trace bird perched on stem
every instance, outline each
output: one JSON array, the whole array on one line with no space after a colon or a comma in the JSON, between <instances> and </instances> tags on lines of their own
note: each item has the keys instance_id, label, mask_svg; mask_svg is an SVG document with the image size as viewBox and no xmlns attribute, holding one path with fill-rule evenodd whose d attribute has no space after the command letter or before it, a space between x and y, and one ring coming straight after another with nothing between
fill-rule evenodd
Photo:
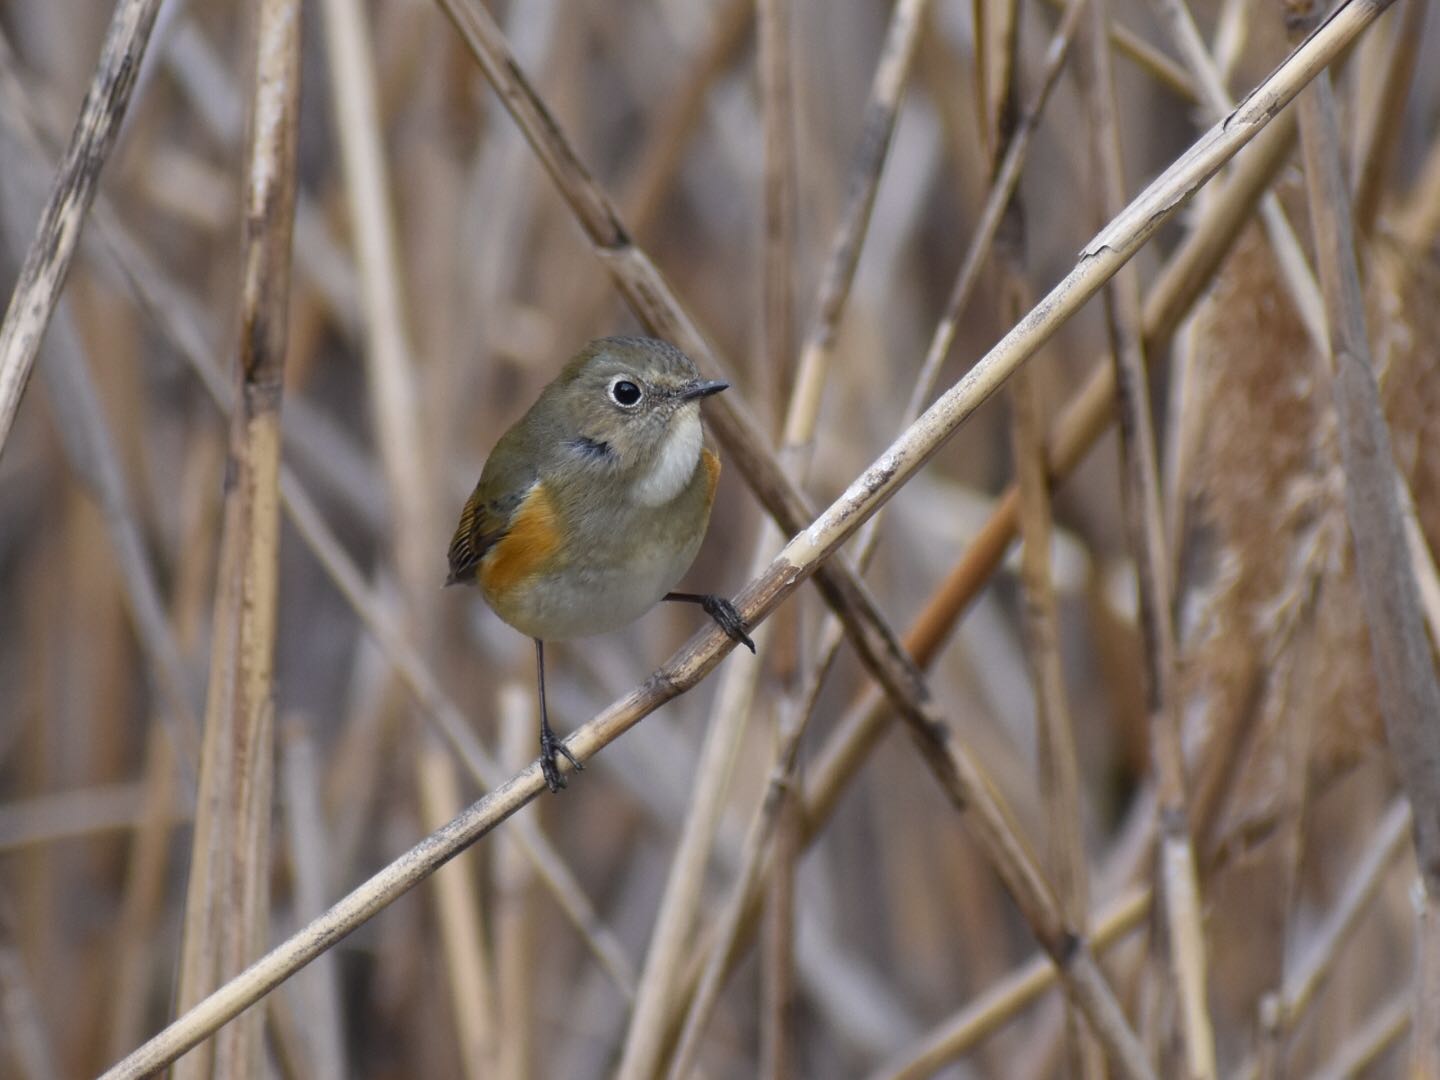
<instances>
[{"instance_id":1,"label":"bird perched on stem","mask_svg":"<svg viewBox=\"0 0 1440 1080\"><path fill-rule=\"evenodd\" d=\"M723 596L671 592L696 557L706 530L720 470L719 459L703 443L699 401L728 387L723 381L705 380L685 353L662 341L633 336L593 340L571 359L522 418L497 441L461 514L449 551L449 584L474 583L499 618L535 640L540 711L540 760L551 792L566 786L555 757L563 754L577 771L583 767L549 726L544 687L544 641L600 634L628 624L662 600L698 603L731 638L755 651L739 613Z\"/></svg>"}]
</instances>

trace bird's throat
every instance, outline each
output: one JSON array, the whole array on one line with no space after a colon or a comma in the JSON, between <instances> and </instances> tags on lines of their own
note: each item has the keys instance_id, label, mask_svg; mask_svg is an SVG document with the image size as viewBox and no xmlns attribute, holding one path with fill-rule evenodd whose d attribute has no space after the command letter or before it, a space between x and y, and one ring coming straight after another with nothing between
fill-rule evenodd
<instances>
[{"instance_id":1,"label":"bird's throat","mask_svg":"<svg viewBox=\"0 0 1440 1080\"><path fill-rule=\"evenodd\" d=\"M698 406L684 406L675 416L654 459L632 489L632 497L638 504L651 507L667 504L679 495L690 481L698 464L703 442Z\"/></svg>"}]
</instances>

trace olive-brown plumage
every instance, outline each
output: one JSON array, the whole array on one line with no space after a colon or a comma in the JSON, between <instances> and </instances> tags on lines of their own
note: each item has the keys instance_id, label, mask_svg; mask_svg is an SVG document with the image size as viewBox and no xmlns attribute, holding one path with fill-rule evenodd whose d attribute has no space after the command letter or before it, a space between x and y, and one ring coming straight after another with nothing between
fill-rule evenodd
<instances>
[{"instance_id":1,"label":"olive-brown plumage","mask_svg":"<svg viewBox=\"0 0 1440 1080\"><path fill-rule=\"evenodd\" d=\"M605 338L591 342L545 387L532 407L495 445L461 514L449 551L449 583L474 583L500 618L536 640L540 692L542 765L552 791L564 785L553 758L557 751L580 764L550 731L544 700L543 641L601 633L625 625L665 598L700 603L732 637L754 649L734 608L720 597L670 592L694 560L705 533L719 475L719 459L703 445L699 399L727 388L723 382L703 380L688 356L664 342L643 338Z\"/></svg>"}]
</instances>

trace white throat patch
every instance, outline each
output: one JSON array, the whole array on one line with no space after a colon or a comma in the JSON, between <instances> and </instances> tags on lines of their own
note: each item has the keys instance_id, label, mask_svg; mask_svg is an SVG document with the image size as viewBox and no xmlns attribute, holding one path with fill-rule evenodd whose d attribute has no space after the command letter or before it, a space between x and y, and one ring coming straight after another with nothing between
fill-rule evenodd
<instances>
[{"instance_id":1,"label":"white throat patch","mask_svg":"<svg viewBox=\"0 0 1440 1080\"><path fill-rule=\"evenodd\" d=\"M642 505L652 507L664 505L679 495L691 479L698 464L703 441L698 405L687 405L675 417L653 464L632 489L632 499Z\"/></svg>"}]
</instances>

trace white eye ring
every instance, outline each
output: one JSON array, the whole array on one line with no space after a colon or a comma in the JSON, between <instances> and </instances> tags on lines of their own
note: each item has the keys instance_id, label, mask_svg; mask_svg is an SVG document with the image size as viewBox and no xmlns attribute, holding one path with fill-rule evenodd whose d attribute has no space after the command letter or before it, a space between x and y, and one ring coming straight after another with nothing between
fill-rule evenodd
<instances>
[{"instance_id":1,"label":"white eye ring","mask_svg":"<svg viewBox=\"0 0 1440 1080\"><path fill-rule=\"evenodd\" d=\"M625 375L619 375L609 383L608 394L613 402L623 408L634 408L643 398L643 392L638 381L632 377Z\"/></svg>"}]
</instances>

